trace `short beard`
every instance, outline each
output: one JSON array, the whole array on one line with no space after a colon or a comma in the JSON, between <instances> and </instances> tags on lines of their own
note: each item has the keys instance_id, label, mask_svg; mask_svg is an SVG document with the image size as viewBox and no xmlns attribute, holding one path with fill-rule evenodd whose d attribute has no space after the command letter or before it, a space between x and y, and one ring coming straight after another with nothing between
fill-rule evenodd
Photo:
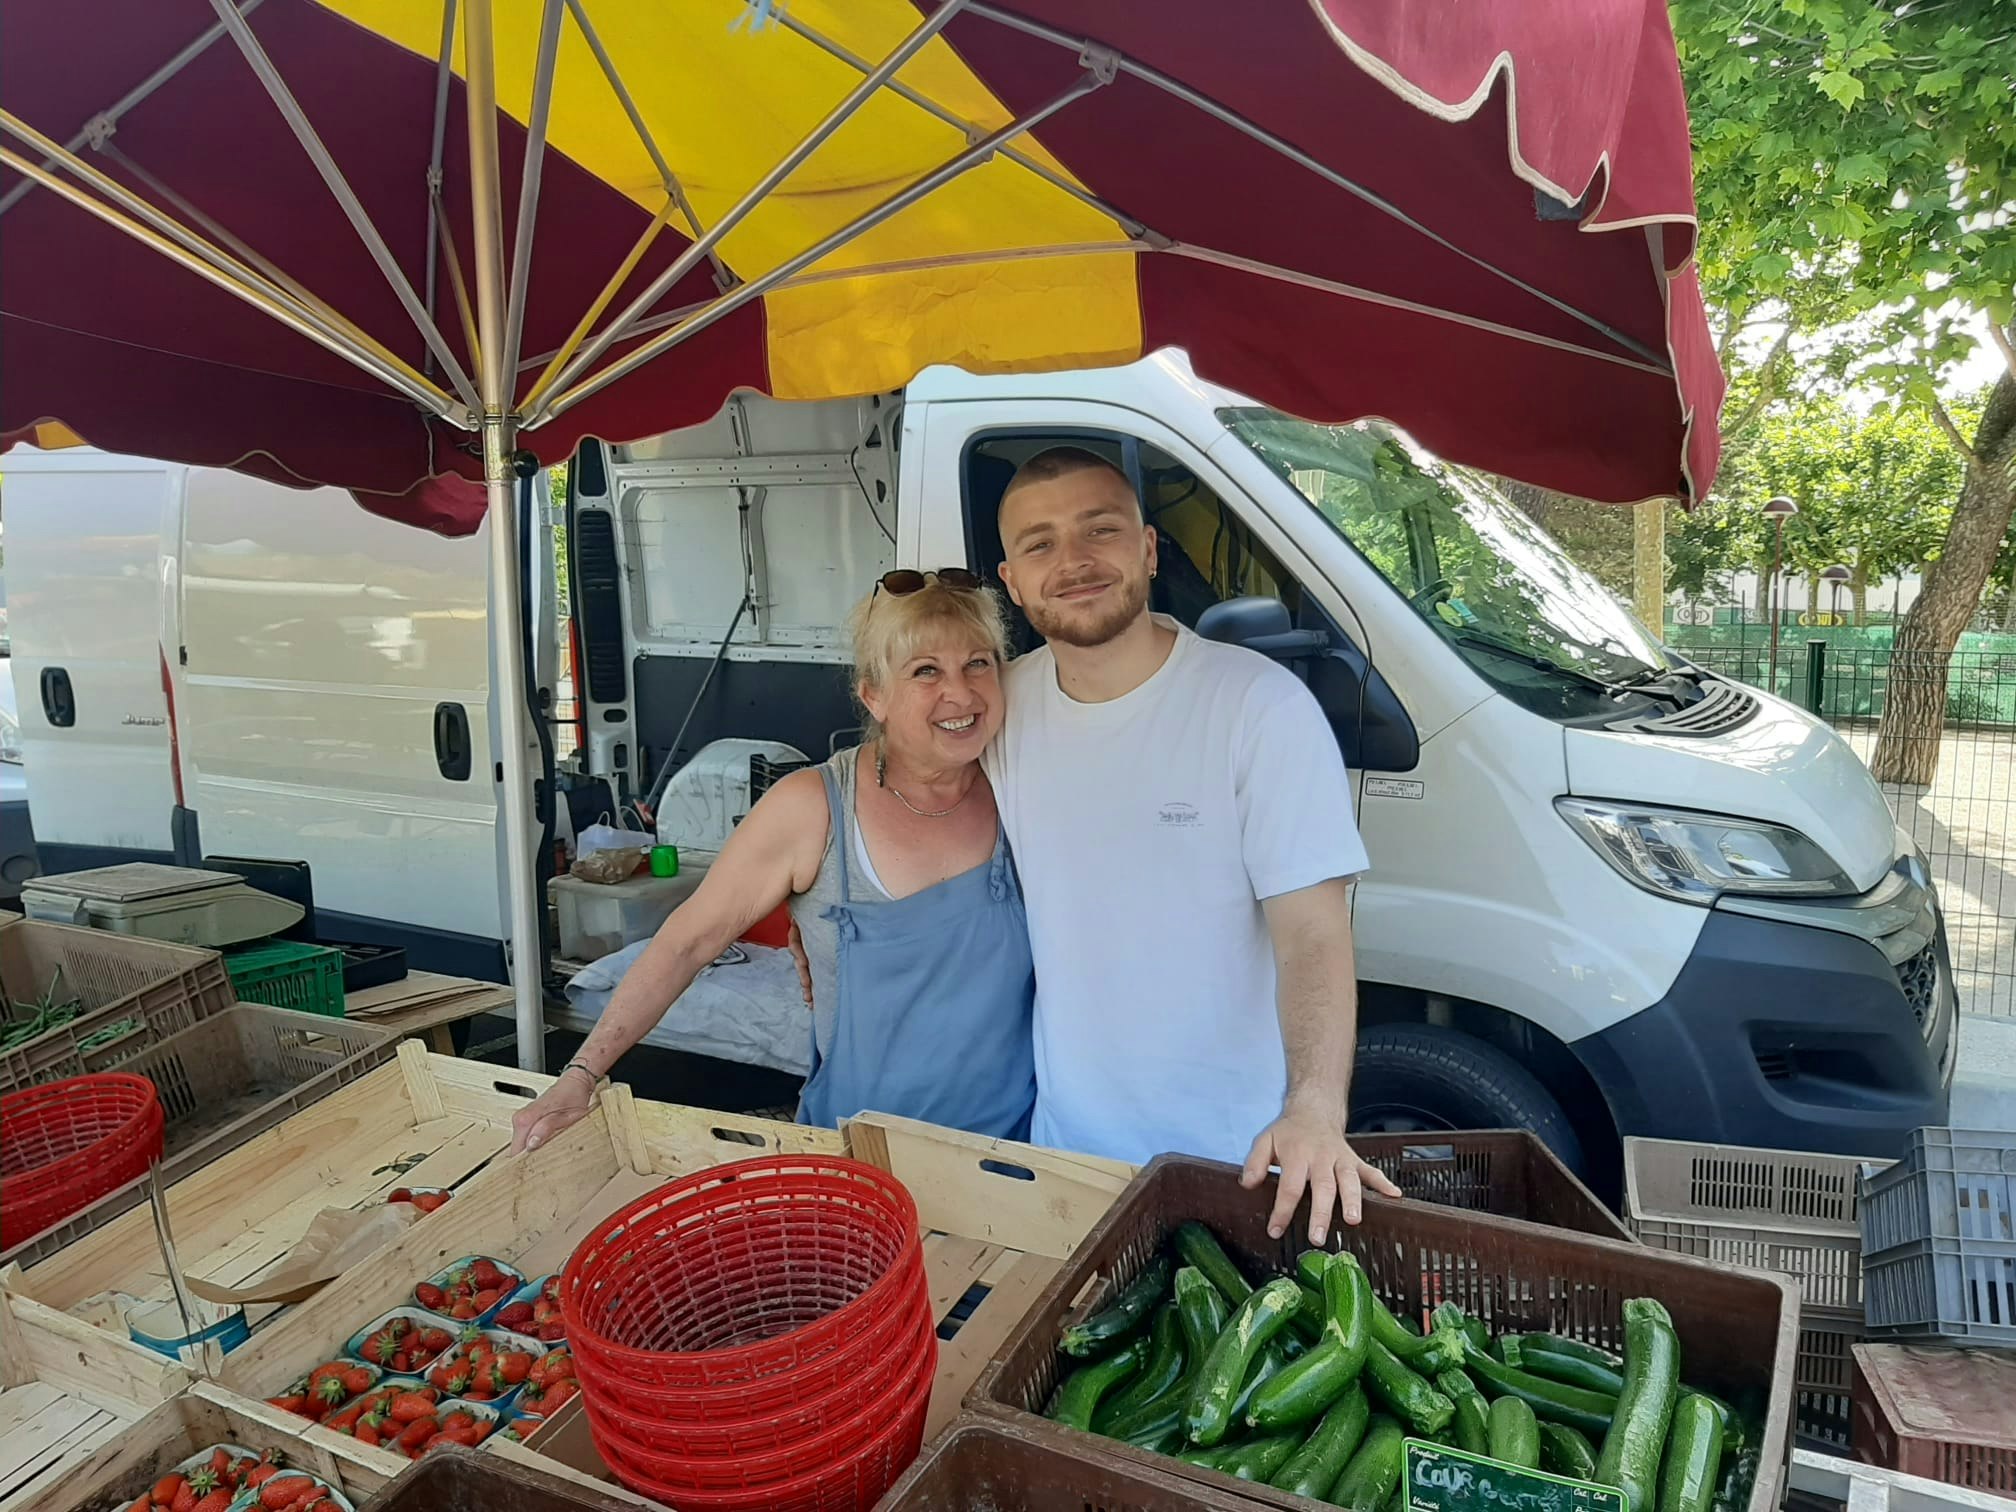
<instances>
[{"instance_id":1,"label":"short beard","mask_svg":"<svg viewBox=\"0 0 2016 1512\"><path fill-rule=\"evenodd\" d=\"M1080 648L1093 648L1109 643L1131 626L1147 607L1149 596L1149 577L1144 573L1124 579L1115 585L1119 597L1089 619L1064 613L1056 615L1032 605L1024 605L1024 612L1030 623L1046 640Z\"/></svg>"}]
</instances>

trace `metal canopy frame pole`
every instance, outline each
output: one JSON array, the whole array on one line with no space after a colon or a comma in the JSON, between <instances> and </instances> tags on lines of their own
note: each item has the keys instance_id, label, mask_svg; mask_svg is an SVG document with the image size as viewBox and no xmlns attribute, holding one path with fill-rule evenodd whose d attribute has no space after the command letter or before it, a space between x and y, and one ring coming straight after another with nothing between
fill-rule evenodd
<instances>
[{"instance_id":1,"label":"metal canopy frame pole","mask_svg":"<svg viewBox=\"0 0 2016 1512\"><path fill-rule=\"evenodd\" d=\"M456 392L474 411L482 408L477 392L349 183L267 53L230 0L210 0L222 22L313 163L426 343L431 349Z\"/></svg>"},{"instance_id":2,"label":"metal canopy frame pole","mask_svg":"<svg viewBox=\"0 0 2016 1512\"><path fill-rule=\"evenodd\" d=\"M458 424L466 423L467 413L451 396L410 371L391 368L344 333L330 328L313 312L172 220L122 189L119 195L137 206L134 214L105 202L10 149L0 148L0 162L269 316L408 397L428 411ZM54 160L89 180L103 177L70 154L57 148ZM17 125L0 112L0 122Z\"/></svg>"},{"instance_id":3,"label":"metal canopy frame pole","mask_svg":"<svg viewBox=\"0 0 2016 1512\"><path fill-rule=\"evenodd\" d=\"M490 701L498 716L507 879L506 902L519 1064L524 1070L542 1071L545 1064L543 954L530 825L534 817L529 769L532 745L526 698L526 667L518 606L521 600L517 539L515 455L518 425L512 407L513 368L510 364L493 25L491 0L462 0L474 261L490 567L488 620L495 680Z\"/></svg>"},{"instance_id":4,"label":"metal canopy frame pole","mask_svg":"<svg viewBox=\"0 0 2016 1512\"><path fill-rule=\"evenodd\" d=\"M545 0L527 125L516 229L511 251L509 296L507 301L502 368L507 387L506 403L515 399L515 380L523 335L537 213L564 0Z\"/></svg>"},{"instance_id":5,"label":"metal canopy frame pole","mask_svg":"<svg viewBox=\"0 0 2016 1512\"><path fill-rule=\"evenodd\" d=\"M1001 144L1036 128L1063 108L1108 83L1114 76L1112 56L1095 49L1087 52L1082 77L1036 110L995 130L920 179L775 268L709 302L685 322L642 345L549 401L527 421L536 425L559 414L687 340L932 193L945 184L994 157Z\"/></svg>"},{"instance_id":6,"label":"metal canopy frame pole","mask_svg":"<svg viewBox=\"0 0 2016 1512\"><path fill-rule=\"evenodd\" d=\"M1673 369L1670 358L1596 317L1541 289L1459 245L1423 223L1380 194L1360 184L1194 88L1121 54L1117 55L1120 71L1197 109L1326 180L1450 252L1600 334L1670 375ZM982 0L971 0L970 13L1066 50L1081 52L1095 44L1048 25L999 8Z\"/></svg>"},{"instance_id":7,"label":"metal canopy frame pole","mask_svg":"<svg viewBox=\"0 0 2016 1512\"><path fill-rule=\"evenodd\" d=\"M72 155L88 144L105 141L116 128L120 118L152 96L225 34L225 25L220 20L212 25L108 109L93 116L64 146ZM28 177L0 197L0 215L4 213L35 188L36 180ZM239 9L240 16L249 16L264 0L244 0ZM46 169L54 166L56 160L50 157L40 165Z\"/></svg>"},{"instance_id":8,"label":"metal canopy frame pole","mask_svg":"<svg viewBox=\"0 0 2016 1512\"><path fill-rule=\"evenodd\" d=\"M854 88L822 120L730 207L721 220L700 234L613 322L563 365L541 374L534 388L544 391L566 386L593 364L671 289L787 177L806 160L869 100L894 73L912 58L962 10L969 0L943 0L937 11L912 30L889 56Z\"/></svg>"},{"instance_id":9,"label":"metal canopy frame pole","mask_svg":"<svg viewBox=\"0 0 2016 1512\"><path fill-rule=\"evenodd\" d=\"M438 247L442 212L440 193L442 184L449 96L452 77L452 59L458 0L443 0L441 37L438 52L430 157L426 180L427 196L427 220L423 274L423 302L430 321L437 318ZM425 354L424 367L431 375L433 357L431 349Z\"/></svg>"}]
</instances>

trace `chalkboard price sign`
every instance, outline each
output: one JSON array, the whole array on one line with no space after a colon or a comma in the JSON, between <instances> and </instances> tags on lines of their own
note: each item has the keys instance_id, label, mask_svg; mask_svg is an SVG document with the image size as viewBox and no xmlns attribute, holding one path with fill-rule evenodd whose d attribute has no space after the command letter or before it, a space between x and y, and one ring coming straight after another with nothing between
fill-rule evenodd
<instances>
[{"instance_id":1,"label":"chalkboard price sign","mask_svg":"<svg viewBox=\"0 0 2016 1512\"><path fill-rule=\"evenodd\" d=\"M1521 1467L1422 1440L1407 1439L1404 1448L1402 1490L1406 1512L1629 1512L1625 1495L1621 1491Z\"/></svg>"}]
</instances>

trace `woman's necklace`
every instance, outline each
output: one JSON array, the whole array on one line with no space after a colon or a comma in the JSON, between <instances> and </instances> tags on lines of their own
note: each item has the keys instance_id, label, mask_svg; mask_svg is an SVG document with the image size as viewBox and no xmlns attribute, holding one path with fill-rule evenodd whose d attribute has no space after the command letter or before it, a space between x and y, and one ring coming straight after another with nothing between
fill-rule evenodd
<instances>
[{"instance_id":1,"label":"woman's necklace","mask_svg":"<svg viewBox=\"0 0 2016 1512\"><path fill-rule=\"evenodd\" d=\"M947 817L964 804L976 784L970 781L967 789L953 804L941 810L931 811L917 808L900 790L888 785L886 779L886 749L878 746L876 769L878 785L883 787L916 816L931 819Z\"/></svg>"}]
</instances>

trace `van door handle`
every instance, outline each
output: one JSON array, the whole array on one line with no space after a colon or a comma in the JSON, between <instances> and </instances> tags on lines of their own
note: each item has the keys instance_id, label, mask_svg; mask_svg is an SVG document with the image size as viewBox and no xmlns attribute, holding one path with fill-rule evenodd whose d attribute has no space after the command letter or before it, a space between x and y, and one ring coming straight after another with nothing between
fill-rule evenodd
<instances>
[{"instance_id":1,"label":"van door handle","mask_svg":"<svg viewBox=\"0 0 2016 1512\"><path fill-rule=\"evenodd\" d=\"M463 705L444 702L437 704L434 716L434 741L437 763L442 777L453 782L469 780L472 768L472 750L467 712Z\"/></svg>"},{"instance_id":2,"label":"van door handle","mask_svg":"<svg viewBox=\"0 0 2016 1512\"><path fill-rule=\"evenodd\" d=\"M74 726L76 715L74 694L67 670L59 667L45 667L40 674L40 693L47 721L53 727L66 728Z\"/></svg>"}]
</instances>

